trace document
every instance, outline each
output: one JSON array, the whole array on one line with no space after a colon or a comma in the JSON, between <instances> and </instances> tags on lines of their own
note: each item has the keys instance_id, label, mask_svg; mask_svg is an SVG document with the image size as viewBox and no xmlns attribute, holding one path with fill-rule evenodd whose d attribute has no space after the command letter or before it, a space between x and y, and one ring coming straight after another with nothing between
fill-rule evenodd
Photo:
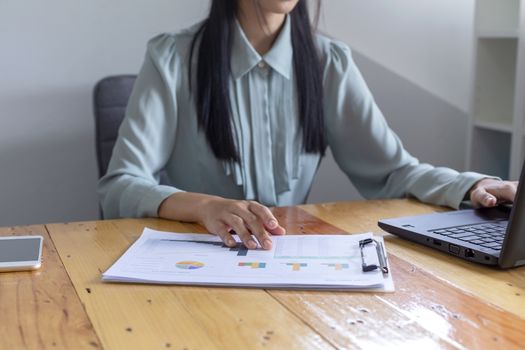
<instances>
[{"instance_id":1,"label":"document","mask_svg":"<svg viewBox=\"0 0 525 350\"><path fill-rule=\"evenodd\" d=\"M102 276L102 281L119 282L242 287L317 289L367 289L379 291L394 291L391 274L385 274L379 269L363 273L363 261L368 265L380 264L376 248L373 244L360 247L359 242L373 237L372 233L349 235L296 235L272 236L273 246L271 250L256 249L249 250L234 236L238 243L236 247L231 248L224 245L217 235L163 232L145 228L141 236ZM382 237L374 237L376 242L382 242Z\"/></svg>"}]
</instances>

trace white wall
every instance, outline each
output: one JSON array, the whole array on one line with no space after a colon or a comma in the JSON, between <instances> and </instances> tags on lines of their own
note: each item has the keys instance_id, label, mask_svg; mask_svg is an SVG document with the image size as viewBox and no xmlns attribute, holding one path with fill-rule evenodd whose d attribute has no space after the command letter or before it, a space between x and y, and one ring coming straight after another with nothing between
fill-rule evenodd
<instances>
[{"instance_id":1,"label":"white wall","mask_svg":"<svg viewBox=\"0 0 525 350\"><path fill-rule=\"evenodd\" d=\"M171 31L190 25L205 15L209 0L102 1L32 0L0 0L0 197L0 226L97 218L98 210L95 188L97 176L94 151L91 91L96 81L106 75L137 72L142 61L147 39L160 32ZM366 56L458 107L466 110L467 98L470 27L472 1L386 0L325 0L324 16L327 32L349 43ZM338 173L334 165L326 163L315 189L317 201L334 199L333 193L345 194L331 178L335 177L348 188L348 181ZM323 190L335 185L335 192Z\"/></svg>"},{"instance_id":2,"label":"white wall","mask_svg":"<svg viewBox=\"0 0 525 350\"><path fill-rule=\"evenodd\" d=\"M323 2L324 12L322 28L332 35L350 44L355 50L464 111L468 110L473 38L474 0L375 0L371 1L357 0L328 0Z\"/></svg>"},{"instance_id":3,"label":"white wall","mask_svg":"<svg viewBox=\"0 0 525 350\"><path fill-rule=\"evenodd\" d=\"M188 26L206 15L209 0L137 0L115 1L96 0L84 1L54 0L40 1L0 0L0 195L2 199L0 206L0 226L8 225L97 218L98 206L95 191L97 178L94 145L91 90L97 80L107 75L137 72L143 59L147 40L159 32L176 30Z\"/></svg>"},{"instance_id":4,"label":"white wall","mask_svg":"<svg viewBox=\"0 0 525 350\"><path fill-rule=\"evenodd\" d=\"M464 168L466 130L470 88L473 36L474 0L375 0L371 1L355 0L324 0L320 29L327 34L348 43L353 49L355 58L389 124L400 137L409 151L423 161L460 170ZM323 161L308 202L361 198L340 171L329 153ZM441 135L446 135L446 143L442 140Z\"/></svg>"}]
</instances>

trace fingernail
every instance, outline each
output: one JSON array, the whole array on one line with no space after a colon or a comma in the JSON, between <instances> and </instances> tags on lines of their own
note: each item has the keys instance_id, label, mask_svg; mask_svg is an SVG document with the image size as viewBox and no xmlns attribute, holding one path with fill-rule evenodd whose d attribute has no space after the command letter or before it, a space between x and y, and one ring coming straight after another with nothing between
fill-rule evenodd
<instances>
[{"instance_id":1,"label":"fingernail","mask_svg":"<svg viewBox=\"0 0 525 350\"><path fill-rule=\"evenodd\" d=\"M237 242L233 239L228 239L227 242L228 245L231 246L235 245L236 243Z\"/></svg>"},{"instance_id":2,"label":"fingernail","mask_svg":"<svg viewBox=\"0 0 525 350\"><path fill-rule=\"evenodd\" d=\"M246 246L250 249L255 249L257 247L257 243L255 241L251 240L249 240L246 245L248 245Z\"/></svg>"},{"instance_id":3,"label":"fingernail","mask_svg":"<svg viewBox=\"0 0 525 350\"><path fill-rule=\"evenodd\" d=\"M268 227L271 229L276 228L278 224L277 221L272 219L272 221L271 219L268 223Z\"/></svg>"},{"instance_id":4,"label":"fingernail","mask_svg":"<svg viewBox=\"0 0 525 350\"><path fill-rule=\"evenodd\" d=\"M272 245L272 242L269 240L264 240L262 246L263 244L263 248L266 249L271 249Z\"/></svg>"}]
</instances>

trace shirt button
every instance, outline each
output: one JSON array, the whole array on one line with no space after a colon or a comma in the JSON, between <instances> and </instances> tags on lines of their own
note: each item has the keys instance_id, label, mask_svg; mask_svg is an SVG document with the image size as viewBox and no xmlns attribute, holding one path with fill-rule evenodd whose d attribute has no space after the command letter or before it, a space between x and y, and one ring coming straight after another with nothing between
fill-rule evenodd
<instances>
[{"instance_id":1,"label":"shirt button","mask_svg":"<svg viewBox=\"0 0 525 350\"><path fill-rule=\"evenodd\" d=\"M258 64L258 67L262 69L266 68L267 65L266 64L264 61L260 61Z\"/></svg>"}]
</instances>

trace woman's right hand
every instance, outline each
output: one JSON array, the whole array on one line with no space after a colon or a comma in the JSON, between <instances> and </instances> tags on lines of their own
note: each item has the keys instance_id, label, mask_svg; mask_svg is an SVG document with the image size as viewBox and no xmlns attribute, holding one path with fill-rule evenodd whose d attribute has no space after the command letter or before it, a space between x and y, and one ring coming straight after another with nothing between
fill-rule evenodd
<instances>
[{"instance_id":1,"label":"woman's right hand","mask_svg":"<svg viewBox=\"0 0 525 350\"><path fill-rule=\"evenodd\" d=\"M253 249L257 248L257 243L251 235L255 236L262 248L267 250L272 248L272 241L269 235L282 235L286 233L285 229L280 225L275 217L268 208L255 201L235 200L213 197L206 201L201 205L199 214L200 218L199 222L210 232L217 234L227 246L235 246L236 242L232 236L232 230L236 233L244 244L249 249Z\"/></svg>"},{"instance_id":2,"label":"woman's right hand","mask_svg":"<svg viewBox=\"0 0 525 350\"><path fill-rule=\"evenodd\" d=\"M232 230L236 233L247 248L252 249L257 248L257 240L263 249L271 249L272 241L269 235L284 235L286 231L268 208L254 201L224 199L226 198L190 192L180 192L172 195L163 201L159 207L158 216L163 218L181 221L201 223L210 232L218 235L227 246L232 247L237 244L232 235Z\"/></svg>"}]
</instances>

